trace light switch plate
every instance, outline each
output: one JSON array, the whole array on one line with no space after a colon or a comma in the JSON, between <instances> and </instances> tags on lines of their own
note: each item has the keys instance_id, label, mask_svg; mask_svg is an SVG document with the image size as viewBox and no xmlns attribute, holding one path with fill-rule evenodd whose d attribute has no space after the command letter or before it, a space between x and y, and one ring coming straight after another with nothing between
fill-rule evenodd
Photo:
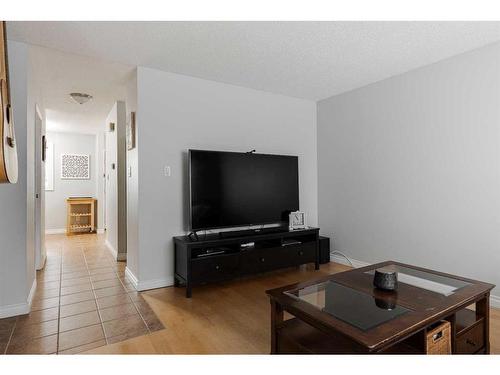
<instances>
[{"instance_id":1,"label":"light switch plate","mask_svg":"<svg viewBox=\"0 0 500 375\"><path fill-rule=\"evenodd\" d=\"M170 177L171 175L171 170L170 166L165 166L164 169L164 173L165 177Z\"/></svg>"}]
</instances>

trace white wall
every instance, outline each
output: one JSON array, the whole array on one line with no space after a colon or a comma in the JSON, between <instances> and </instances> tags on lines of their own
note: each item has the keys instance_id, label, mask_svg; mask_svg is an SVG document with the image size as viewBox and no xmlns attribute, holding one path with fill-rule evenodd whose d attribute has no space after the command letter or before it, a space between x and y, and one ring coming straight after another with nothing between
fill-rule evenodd
<instances>
[{"instance_id":1,"label":"white wall","mask_svg":"<svg viewBox=\"0 0 500 375\"><path fill-rule=\"evenodd\" d=\"M500 285L500 44L497 43L319 102L318 111L319 221L322 233L334 237L335 248L360 261L374 262L392 259L478 279ZM498 287L493 293L499 295Z\"/></svg>"},{"instance_id":2,"label":"white wall","mask_svg":"<svg viewBox=\"0 0 500 375\"><path fill-rule=\"evenodd\" d=\"M126 130L125 105L124 101L118 101L113 106L106 120L106 210L106 236L107 244L117 260L125 260L127 251L126 234L127 217L126 204L126 157L125 134ZM114 131L110 131L110 124L114 123Z\"/></svg>"},{"instance_id":3,"label":"white wall","mask_svg":"<svg viewBox=\"0 0 500 375\"><path fill-rule=\"evenodd\" d=\"M97 218L98 226L97 224L98 233L103 233L105 228L105 183L106 179L104 162L105 164L105 148L106 146L105 131L100 131L95 135L96 143L96 161L97 165L96 168L97 172L96 179L97 205Z\"/></svg>"},{"instance_id":4,"label":"white wall","mask_svg":"<svg viewBox=\"0 0 500 375\"><path fill-rule=\"evenodd\" d=\"M27 235L27 137L28 133L27 122L28 74L28 48L26 44L8 41L8 48L12 106L13 106L19 167L19 176L17 184L0 184L0 238L2 242L0 249L0 318L29 312L31 302L30 297L35 286L34 251L33 246L28 246Z\"/></svg>"},{"instance_id":5,"label":"white wall","mask_svg":"<svg viewBox=\"0 0 500 375\"><path fill-rule=\"evenodd\" d=\"M138 269L136 275L141 289L173 284L173 237L186 232L187 150L191 148L236 151L247 151L255 148L260 153L299 155L300 206L307 214L311 225L317 225L317 164L316 141L316 104L313 102L195 78L139 67L137 72L138 112L138 220ZM167 165L171 167L172 177L164 177L164 169Z\"/></svg>"},{"instance_id":6,"label":"white wall","mask_svg":"<svg viewBox=\"0 0 500 375\"><path fill-rule=\"evenodd\" d=\"M136 147L131 150L126 150L126 159L127 175L126 179L127 199L126 203L127 207L127 226L126 230L127 242L127 269L131 271L133 275L138 275L139 265L139 245L138 222L138 158L138 149L137 144L138 132L136 132ZM132 111L137 112L137 72L135 69L126 86L126 115L128 120ZM140 127L136 116L136 128ZM128 173L129 169L131 173Z\"/></svg>"},{"instance_id":7,"label":"white wall","mask_svg":"<svg viewBox=\"0 0 500 375\"><path fill-rule=\"evenodd\" d=\"M47 131L47 137L54 145L54 191L46 191L45 198L46 203L45 212L46 231L50 233L61 231L65 232L67 217L66 198L73 196L84 196L97 197L98 160L96 146L96 136L91 134L86 134L55 132ZM90 155L90 179L86 180L73 180L61 179L61 154L86 154Z\"/></svg>"}]
</instances>

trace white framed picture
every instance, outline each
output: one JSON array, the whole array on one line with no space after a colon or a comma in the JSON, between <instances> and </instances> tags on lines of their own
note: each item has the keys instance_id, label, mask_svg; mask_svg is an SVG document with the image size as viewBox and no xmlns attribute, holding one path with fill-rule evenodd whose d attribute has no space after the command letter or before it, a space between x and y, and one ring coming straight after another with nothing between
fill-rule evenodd
<instances>
[{"instance_id":1,"label":"white framed picture","mask_svg":"<svg viewBox=\"0 0 500 375\"><path fill-rule=\"evenodd\" d=\"M61 179L70 179L79 180L90 179L90 155L86 154L61 154Z\"/></svg>"},{"instance_id":2,"label":"white framed picture","mask_svg":"<svg viewBox=\"0 0 500 375\"><path fill-rule=\"evenodd\" d=\"M305 214L304 212L300 211L294 211L296 212L291 212L289 215L289 229L292 230L303 229L307 229Z\"/></svg>"},{"instance_id":3,"label":"white framed picture","mask_svg":"<svg viewBox=\"0 0 500 375\"><path fill-rule=\"evenodd\" d=\"M54 144L49 140L46 141L45 160L45 191L54 191Z\"/></svg>"}]
</instances>

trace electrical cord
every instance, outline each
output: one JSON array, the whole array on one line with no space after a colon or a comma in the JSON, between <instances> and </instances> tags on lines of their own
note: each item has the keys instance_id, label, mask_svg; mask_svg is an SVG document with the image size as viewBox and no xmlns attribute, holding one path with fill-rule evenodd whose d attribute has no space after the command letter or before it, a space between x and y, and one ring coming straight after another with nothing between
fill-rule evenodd
<instances>
[{"instance_id":1,"label":"electrical cord","mask_svg":"<svg viewBox=\"0 0 500 375\"><path fill-rule=\"evenodd\" d=\"M343 252L336 251L332 251L334 252L330 252L330 255L338 254L339 255L346 259L348 263L349 263L351 267L355 268L352 262L349 257L342 253Z\"/></svg>"}]
</instances>

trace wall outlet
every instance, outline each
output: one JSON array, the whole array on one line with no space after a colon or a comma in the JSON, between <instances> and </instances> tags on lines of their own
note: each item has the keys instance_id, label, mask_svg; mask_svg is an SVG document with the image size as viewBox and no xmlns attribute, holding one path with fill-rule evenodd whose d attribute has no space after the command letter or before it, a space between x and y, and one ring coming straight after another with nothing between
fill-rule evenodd
<instances>
[{"instance_id":1,"label":"wall outlet","mask_svg":"<svg viewBox=\"0 0 500 375\"><path fill-rule=\"evenodd\" d=\"M169 166L165 166L164 169L164 176L166 177L170 177L171 175L171 167Z\"/></svg>"}]
</instances>

